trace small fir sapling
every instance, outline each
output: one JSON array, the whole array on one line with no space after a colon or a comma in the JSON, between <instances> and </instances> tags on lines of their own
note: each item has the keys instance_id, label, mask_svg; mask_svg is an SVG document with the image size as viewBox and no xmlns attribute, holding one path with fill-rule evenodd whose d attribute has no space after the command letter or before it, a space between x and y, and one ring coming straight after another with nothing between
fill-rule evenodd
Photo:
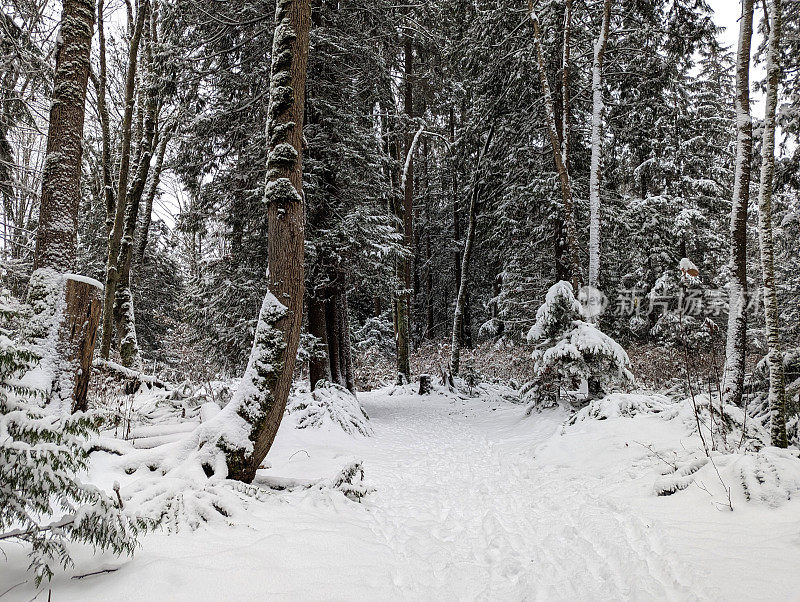
<instances>
[{"instance_id":1,"label":"small fir sapling","mask_svg":"<svg viewBox=\"0 0 800 602\"><path fill-rule=\"evenodd\" d=\"M39 355L21 343L15 334L29 328L25 307L16 306L0 292L0 543L7 541L21 542L30 548L30 568L38 586L43 579L50 579L56 566L67 568L72 564L67 542L78 542L118 554L135 552L137 533L152 526L152 522L129 514L123 508L119 493L113 498L92 485L83 483L75 476L88 468L89 460L85 439L98 430L100 420L97 414L80 413L65 415L44 404L46 393L26 383L42 381L34 374L41 369Z\"/></svg>"},{"instance_id":2,"label":"small fir sapling","mask_svg":"<svg viewBox=\"0 0 800 602\"><path fill-rule=\"evenodd\" d=\"M570 282L561 281L550 288L542 305L537 311L535 323L528 333L527 340L537 346L533 353L535 377L525 394L537 404L553 405L559 401L562 392L578 389L582 380L588 383L590 396L597 397L633 381L629 358L620 345L593 325L582 320L582 306L575 298Z\"/></svg>"},{"instance_id":3,"label":"small fir sapling","mask_svg":"<svg viewBox=\"0 0 800 602\"><path fill-rule=\"evenodd\" d=\"M682 347L685 343L689 349L694 350L708 345L710 341L710 330L705 327L704 309L707 302L697 268L688 258L682 258L677 269L667 270L656 282L649 296L650 306L660 312L651 330L653 337L659 342L669 347Z\"/></svg>"}]
</instances>

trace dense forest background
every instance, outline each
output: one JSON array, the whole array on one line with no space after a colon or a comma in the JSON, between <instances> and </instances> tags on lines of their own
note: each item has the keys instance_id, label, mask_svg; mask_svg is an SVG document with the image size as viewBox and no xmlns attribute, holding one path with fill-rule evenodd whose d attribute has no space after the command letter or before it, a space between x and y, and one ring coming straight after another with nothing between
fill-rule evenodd
<instances>
[{"instance_id":1,"label":"dense forest background","mask_svg":"<svg viewBox=\"0 0 800 602\"><path fill-rule=\"evenodd\" d=\"M400 7L382 1L336 2L317 0L313 4L305 113L306 288L304 332L299 358L313 374L367 386L372 378L410 371L394 359L398 300L410 303L409 344L417 371L447 362L471 204L475 207L474 242L463 306L462 344L492 353L521 346L550 285L570 277L573 248L584 277L588 266L594 50L602 26L604 1L549 0L536 3L542 52L539 57L528 6L522 3L444 0ZM136 343L123 360L174 380L239 375L247 361L265 284L267 237L264 194L268 145L265 138L275 3L248 0L149 2L100 4L87 99L77 271L106 283L111 230L129 242L130 295L117 294L114 324L104 321L103 355L120 353L123 339ZM609 299L598 325L626 346L675 347L680 259L689 258L701 275L685 297L694 303L692 345L704 352L724 342L730 262L728 237L735 158L734 49L721 47L710 8L703 0L612 1L602 73L602 136L600 140L600 270L595 286ZM0 50L0 181L2 185L2 285L22 299L31 273L60 7L48 0L3 1ZM800 117L797 3L785 3L774 206L777 284L783 339L790 348L800 345L798 303ZM547 122L552 107L574 199L574 225L567 220ZM747 240L751 291L758 291L761 276L753 201ZM749 312L749 346L764 354L763 313L756 298ZM760 115L754 113L753 200L760 162ZM552 93L549 104L540 84L539 58ZM117 187L127 199L110 213ZM429 361L420 363L413 351L421 348ZM129 186L118 185L123 169ZM764 46L753 51L763 62Z\"/></svg>"}]
</instances>

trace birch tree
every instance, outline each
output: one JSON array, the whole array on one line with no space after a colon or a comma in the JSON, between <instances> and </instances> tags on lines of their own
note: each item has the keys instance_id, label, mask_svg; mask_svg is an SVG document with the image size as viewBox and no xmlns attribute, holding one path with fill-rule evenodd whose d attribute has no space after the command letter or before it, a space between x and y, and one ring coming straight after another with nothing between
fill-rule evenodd
<instances>
[{"instance_id":1,"label":"birch tree","mask_svg":"<svg viewBox=\"0 0 800 602\"><path fill-rule=\"evenodd\" d=\"M608 39L612 0L604 0L602 19L599 33L594 46L594 54L592 68L592 103L591 144L591 156L589 194L590 217L588 285L595 288L598 286L600 266L600 234L601 230L600 215L600 179L602 144L602 123L604 106L603 97L603 84L602 73L605 51Z\"/></svg>"},{"instance_id":2,"label":"birch tree","mask_svg":"<svg viewBox=\"0 0 800 602\"><path fill-rule=\"evenodd\" d=\"M765 20L768 30L766 70L767 75L762 143L762 159L758 199L759 213L758 230L759 236L765 318L765 327L768 347L767 362L769 370L769 391L768 402L770 414L772 444L777 447L788 447L785 412L786 400L783 359L775 279L773 230L772 225L772 202L775 167L775 134L778 88L780 80L781 0L765 1Z\"/></svg>"},{"instance_id":3,"label":"birch tree","mask_svg":"<svg viewBox=\"0 0 800 602\"><path fill-rule=\"evenodd\" d=\"M754 0L743 0L736 63L736 88L735 101L736 123L736 149L734 183L730 221L730 256L732 275L729 286L729 307L725 364L723 382L723 394L725 402L741 405L744 383L747 318L746 320L747 274L747 217L749 198L752 147L753 143L749 91L749 68L753 22Z\"/></svg>"}]
</instances>

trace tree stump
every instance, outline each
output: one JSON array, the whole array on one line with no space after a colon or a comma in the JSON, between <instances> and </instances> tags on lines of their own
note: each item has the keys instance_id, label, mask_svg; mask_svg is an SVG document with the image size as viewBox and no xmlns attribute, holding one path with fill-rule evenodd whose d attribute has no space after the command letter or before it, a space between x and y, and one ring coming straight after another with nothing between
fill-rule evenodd
<instances>
[{"instance_id":1,"label":"tree stump","mask_svg":"<svg viewBox=\"0 0 800 602\"><path fill-rule=\"evenodd\" d=\"M431 376L427 374L422 374L419 378L419 395L427 395L431 393L432 387Z\"/></svg>"},{"instance_id":2,"label":"tree stump","mask_svg":"<svg viewBox=\"0 0 800 602\"><path fill-rule=\"evenodd\" d=\"M65 301L64 311L61 322L59 336L66 359L74 368L74 385L72 393L72 411L86 411L88 387L96 338L102 307L103 286L95 280L73 275L64 275Z\"/></svg>"},{"instance_id":3,"label":"tree stump","mask_svg":"<svg viewBox=\"0 0 800 602\"><path fill-rule=\"evenodd\" d=\"M62 274L50 268L39 268L31 277L28 294L28 300L33 310L30 325L30 337L36 351L42 356L42 366L50 381L46 393L51 403L58 403L60 411L66 413L87 410L86 399L98 324L102 307L102 285L93 279L71 274Z\"/></svg>"}]
</instances>

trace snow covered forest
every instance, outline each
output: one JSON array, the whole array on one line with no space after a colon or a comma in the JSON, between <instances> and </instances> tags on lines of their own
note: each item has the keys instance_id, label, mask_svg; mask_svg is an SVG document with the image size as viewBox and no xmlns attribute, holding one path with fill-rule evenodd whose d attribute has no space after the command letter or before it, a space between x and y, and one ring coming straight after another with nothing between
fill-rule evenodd
<instances>
[{"instance_id":1,"label":"snow covered forest","mask_svg":"<svg viewBox=\"0 0 800 602\"><path fill-rule=\"evenodd\" d=\"M0 0L0 600L798 600L800 582L800 1L790 0L440 0L397 4L382 0Z\"/></svg>"}]
</instances>

